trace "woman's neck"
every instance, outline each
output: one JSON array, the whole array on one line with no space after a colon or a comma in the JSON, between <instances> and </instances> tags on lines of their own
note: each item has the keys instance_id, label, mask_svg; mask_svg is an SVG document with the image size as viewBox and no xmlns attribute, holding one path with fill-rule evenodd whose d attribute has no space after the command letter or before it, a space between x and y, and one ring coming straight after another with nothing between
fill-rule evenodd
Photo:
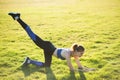
<instances>
[{"instance_id":1,"label":"woman's neck","mask_svg":"<svg viewBox=\"0 0 120 80\"><path fill-rule=\"evenodd\" d=\"M70 56L73 57L73 55L74 51L70 50Z\"/></svg>"}]
</instances>

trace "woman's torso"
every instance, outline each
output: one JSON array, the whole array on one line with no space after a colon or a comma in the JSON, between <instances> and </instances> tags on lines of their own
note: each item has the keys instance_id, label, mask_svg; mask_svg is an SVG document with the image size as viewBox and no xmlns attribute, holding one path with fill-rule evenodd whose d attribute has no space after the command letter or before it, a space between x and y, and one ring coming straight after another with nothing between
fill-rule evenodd
<instances>
[{"instance_id":1,"label":"woman's torso","mask_svg":"<svg viewBox=\"0 0 120 80\"><path fill-rule=\"evenodd\" d=\"M63 60L67 57L65 56L69 54L70 56L70 49L66 48L57 48L54 52L53 54L54 56L59 58Z\"/></svg>"}]
</instances>

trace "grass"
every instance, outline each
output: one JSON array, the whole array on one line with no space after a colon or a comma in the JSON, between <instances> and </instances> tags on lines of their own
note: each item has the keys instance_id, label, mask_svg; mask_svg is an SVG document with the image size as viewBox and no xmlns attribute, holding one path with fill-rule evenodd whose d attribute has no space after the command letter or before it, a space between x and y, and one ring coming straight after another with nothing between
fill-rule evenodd
<instances>
[{"instance_id":1,"label":"grass","mask_svg":"<svg viewBox=\"0 0 120 80\"><path fill-rule=\"evenodd\" d=\"M0 56L0 80L120 80L120 75L119 77L120 71L120 16L120 1L118 0L90 0L92 1L86 0L51 0L28 0L26 1L22 0L18 1L14 0L0 0ZM46 40L50 40L52 42L58 47L69 47L74 43L78 43L84 45L86 49L86 51L83 57L81 57L81 63L85 66L92 68L96 68L97 70L96 71L83 73L84 72L77 72L71 73L68 68L65 61L58 60L57 58L53 57L52 65L51 68L39 68L32 65L31 65L27 68L22 68L21 65L24 59L24 57L28 56L33 59L41 61L44 61L43 52L43 51L36 46L30 39L27 35L26 33L17 22L12 20L10 16L7 15L7 13L12 11L16 12L20 12L22 14L21 16L22 18L26 23L30 25L32 30L41 37ZM74 60L72 60L74 67L77 68L77 66L74 62Z\"/></svg>"}]
</instances>

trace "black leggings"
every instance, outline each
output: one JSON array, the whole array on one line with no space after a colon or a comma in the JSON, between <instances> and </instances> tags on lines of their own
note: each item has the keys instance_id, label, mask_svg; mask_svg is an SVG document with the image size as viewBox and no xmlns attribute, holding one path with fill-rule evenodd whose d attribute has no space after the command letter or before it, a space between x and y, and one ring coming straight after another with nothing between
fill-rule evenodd
<instances>
[{"instance_id":1,"label":"black leggings","mask_svg":"<svg viewBox=\"0 0 120 80\"><path fill-rule=\"evenodd\" d=\"M45 67L50 67L52 59L52 55L56 48L50 41L45 41L43 40L35 34L33 33L29 26L20 19L16 20L18 21L18 24L19 22L21 26L22 26L29 36L37 46L44 50L45 63L44 64Z\"/></svg>"}]
</instances>

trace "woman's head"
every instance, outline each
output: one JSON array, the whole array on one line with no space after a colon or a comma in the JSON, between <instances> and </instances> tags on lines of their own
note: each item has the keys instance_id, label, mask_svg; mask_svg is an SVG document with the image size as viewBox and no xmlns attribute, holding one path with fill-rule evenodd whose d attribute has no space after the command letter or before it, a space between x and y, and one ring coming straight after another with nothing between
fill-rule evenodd
<instances>
[{"instance_id":1,"label":"woman's head","mask_svg":"<svg viewBox=\"0 0 120 80\"><path fill-rule=\"evenodd\" d=\"M85 49L82 45L74 44L72 45L72 49L74 53L74 54L72 55L81 57L84 53Z\"/></svg>"}]
</instances>

